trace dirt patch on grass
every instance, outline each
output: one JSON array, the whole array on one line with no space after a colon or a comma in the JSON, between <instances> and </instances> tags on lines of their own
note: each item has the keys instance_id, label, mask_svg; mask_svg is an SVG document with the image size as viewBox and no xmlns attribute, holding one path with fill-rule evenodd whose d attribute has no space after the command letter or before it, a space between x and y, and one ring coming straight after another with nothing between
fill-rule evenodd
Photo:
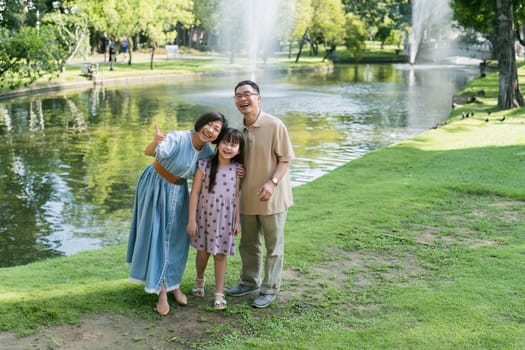
<instances>
[{"instance_id":1,"label":"dirt patch on grass","mask_svg":"<svg viewBox=\"0 0 525 350\"><path fill-rule=\"evenodd\" d=\"M197 349L201 348L212 339L213 327L220 325L224 326L239 319L234 313L216 311L212 309L213 293L203 298L188 296L189 304L183 307L178 305L170 298L171 313L164 317L155 315L151 304L153 319L147 319L112 313L89 315L82 318L78 324L39 328L34 335L18 338L12 333L0 333L0 348L14 350L37 349L93 350L118 349ZM244 296L236 299L228 298L228 302L235 309L250 307L249 302L253 296ZM270 308L261 312L271 312Z\"/></svg>"},{"instance_id":2,"label":"dirt patch on grass","mask_svg":"<svg viewBox=\"0 0 525 350\"><path fill-rule=\"evenodd\" d=\"M490 207L499 209L498 214L501 220L509 222L521 222L525 220L525 203L518 201L498 201L500 202L493 203Z\"/></svg>"},{"instance_id":3,"label":"dirt patch on grass","mask_svg":"<svg viewBox=\"0 0 525 350\"><path fill-rule=\"evenodd\" d=\"M486 239L486 232L496 231L504 236L509 227L503 228L499 231L499 227L503 227L507 224L522 222L525 220L525 203L521 201L509 201L511 200L500 201L496 201L484 203L478 207L467 209L463 212L459 212L444 214L443 220L449 224L445 227L437 227L411 223L407 225L407 231L409 235L413 236L416 242L426 245L431 245L436 243L448 245L457 244L464 244L473 249L477 249L488 246L497 246L501 244L497 241ZM497 230L492 225L499 225Z\"/></svg>"},{"instance_id":4,"label":"dirt patch on grass","mask_svg":"<svg viewBox=\"0 0 525 350\"><path fill-rule=\"evenodd\" d=\"M25 349L133 349L191 349L198 348L200 344L208 339L206 332L213 324L229 322L219 313L207 312L196 306L179 307L172 305L172 310L168 316L154 320L141 319L115 314L90 315L81 319L79 325L69 325L54 327L41 327L36 334L28 337L18 338L13 333L0 333L0 343L4 349L20 350Z\"/></svg>"}]
</instances>

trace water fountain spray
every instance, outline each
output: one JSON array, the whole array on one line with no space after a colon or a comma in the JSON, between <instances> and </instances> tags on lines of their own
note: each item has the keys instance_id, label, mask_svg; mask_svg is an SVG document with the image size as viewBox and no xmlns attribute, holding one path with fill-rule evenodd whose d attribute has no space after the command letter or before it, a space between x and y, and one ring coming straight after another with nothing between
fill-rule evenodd
<instances>
[{"instance_id":1,"label":"water fountain spray","mask_svg":"<svg viewBox=\"0 0 525 350\"><path fill-rule=\"evenodd\" d=\"M221 14L219 45L222 51L229 55L230 63L242 62L243 58L248 61L248 66L250 73L250 78L254 81L257 68L257 63L261 58L265 60L271 50L273 45L277 42L281 23L281 16L288 16L293 14L287 14L282 11L285 0L229 0L223 2Z\"/></svg>"},{"instance_id":2,"label":"water fountain spray","mask_svg":"<svg viewBox=\"0 0 525 350\"><path fill-rule=\"evenodd\" d=\"M422 43L426 41L429 45L432 40L434 44L433 49L447 50L451 50L450 44L451 40L447 37L447 33L451 31L452 15L452 11L449 5L449 0L413 0L412 5L412 30L410 50L410 64L414 64L418 56Z\"/></svg>"}]
</instances>

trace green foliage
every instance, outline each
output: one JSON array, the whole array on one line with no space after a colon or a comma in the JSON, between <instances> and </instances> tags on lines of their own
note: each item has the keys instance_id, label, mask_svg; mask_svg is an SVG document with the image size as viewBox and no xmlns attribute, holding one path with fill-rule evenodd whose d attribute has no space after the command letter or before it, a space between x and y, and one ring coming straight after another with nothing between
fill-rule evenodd
<instances>
[{"instance_id":1,"label":"green foliage","mask_svg":"<svg viewBox=\"0 0 525 350\"><path fill-rule=\"evenodd\" d=\"M381 24L378 28L378 30L375 36L376 39L380 41L382 46L383 46L389 36L391 32L391 27L385 24Z\"/></svg>"},{"instance_id":2,"label":"green foliage","mask_svg":"<svg viewBox=\"0 0 525 350\"><path fill-rule=\"evenodd\" d=\"M346 14L346 26L345 45L349 51L352 57L356 59L361 57L366 47L366 42L367 36L364 24L358 17L350 13Z\"/></svg>"},{"instance_id":3,"label":"green foliage","mask_svg":"<svg viewBox=\"0 0 525 350\"><path fill-rule=\"evenodd\" d=\"M193 6L193 2L189 0L168 1L162 0L154 0L156 1L142 2L135 10L137 15L135 18L139 20L137 28L142 28L142 32L150 38L152 45L157 46L162 46L172 41L175 36L174 26L177 22L187 27L194 22L194 17L192 12ZM128 33L132 35L136 33Z\"/></svg>"},{"instance_id":4,"label":"green foliage","mask_svg":"<svg viewBox=\"0 0 525 350\"><path fill-rule=\"evenodd\" d=\"M21 86L29 85L44 75L55 75L62 71L63 63L62 57L64 53L63 48L57 44L56 32L54 28L50 26L42 26L39 32L36 28L30 27L24 27L19 31L13 34L4 29L0 29L0 73L2 77L0 84L0 88L15 88Z\"/></svg>"},{"instance_id":5,"label":"green foliage","mask_svg":"<svg viewBox=\"0 0 525 350\"><path fill-rule=\"evenodd\" d=\"M341 2L340 0L313 0L312 3L314 9L314 13L312 25L310 29L310 36L314 44L330 43L334 45L341 44L344 37L344 33L345 17Z\"/></svg>"},{"instance_id":6,"label":"green foliage","mask_svg":"<svg viewBox=\"0 0 525 350\"><path fill-rule=\"evenodd\" d=\"M335 50L338 45L343 44L345 35L345 15L340 0L310 0L304 0L300 2L299 10L305 10L302 12L297 12L297 24L300 26L293 31L293 37L297 38L299 42L299 51L296 58L296 62L298 62L304 45L307 40L310 44L310 48L314 55L317 55L319 51L319 45L327 45L333 56Z\"/></svg>"},{"instance_id":7,"label":"green foliage","mask_svg":"<svg viewBox=\"0 0 525 350\"><path fill-rule=\"evenodd\" d=\"M463 28L467 30L472 30L488 39L494 46L498 40L496 31L496 16L494 0L451 0L450 5L453 10L453 19ZM525 2L522 0L515 0L512 2L513 8L513 13L515 28L521 28L525 20ZM520 33L519 29L515 32Z\"/></svg>"},{"instance_id":8,"label":"green foliage","mask_svg":"<svg viewBox=\"0 0 525 350\"><path fill-rule=\"evenodd\" d=\"M5 0L0 2L0 28L5 28L16 31L20 30L23 26L35 26L36 20L35 6L29 6L28 1L26 0Z\"/></svg>"},{"instance_id":9,"label":"green foliage","mask_svg":"<svg viewBox=\"0 0 525 350\"><path fill-rule=\"evenodd\" d=\"M411 5L412 1L406 0L369 0L365 1L343 0L344 7L346 13L352 13L360 18L365 24L369 36L374 36L377 32L378 28L384 23L393 23L392 28L399 29L406 28L411 21Z\"/></svg>"},{"instance_id":10,"label":"green foliage","mask_svg":"<svg viewBox=\"0 0 525 350\"><path fill-rule=\"evenodd\" d=\"M487 37L492 37L495 29L495 14L492 0L451 0L450 5L453 10L453 19L457 21L459 25L465 28L471 28Z\"/></svg>"},{"instance_id":11,"label":"green foliage","mask_svg":"<svg viewBox=\"0 0 525 350\"><path fill-rule=\"evenodd\" d=\"M43 23L53 27L56 33L56 39L63 51L62 57L60 57L64 62L68 62L75 57L86 57L90 52L89 41L88 20L85 12L77 7L72 7L74 8L63 12L58 10L50 12L43 17L42 22Z\"/></svg>"},{"instance_id":12,"label":"green foliage","mask_svg":"<svg viewBox=\"0 0 525 350\"><path fill-rule=\"evenodd\" d=\"M389 35L386 39L384 43L384 44L389 45L393 45L401 48L404 41L405 36L405 32L399 30L395 30L395 29L390 31Z\"/></svg>"},{"instance_id":13,"label":"green foliage","mask_svg":"<svg viewBox=\"0 0 525 350\"><path fill-rule=\"evenodd\" d=\"M70 8L50 9L34 2L22 2L20 8L8 6L7 17L14 19L7 23L1 23L7 26L1 28L3 40L0 44L0 72L2 76L1 88L14 88L31 84L43 76L53 77L60 74L66 62L72 57L79 54L86 56L90 50L89 45L88 20L85 13L78 9L76 5ZM68 2L62 2L62 6L66 6Z\"/></svg>"},{"instance_id":14,"label":"green foliage","mask_svg":"<svg viewBox=\"0 0 525 350\"><path fill-rule=\"evenodd\" d=\"M296 0L296 10L294 14L293 28L292 33L292 40L301 41L311 25L312 17L313 19L314 10L312 6L312 0Z\"/></svg>"}]
</instances>

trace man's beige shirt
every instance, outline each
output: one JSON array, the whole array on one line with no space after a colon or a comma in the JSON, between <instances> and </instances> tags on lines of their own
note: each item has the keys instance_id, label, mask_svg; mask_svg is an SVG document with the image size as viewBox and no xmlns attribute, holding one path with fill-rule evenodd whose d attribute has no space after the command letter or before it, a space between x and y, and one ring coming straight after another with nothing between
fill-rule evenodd
<instances>
[{"instance_id":1,"label":"man's beige shirt","mask_svg":"<svg viewBox=\"0 0 525 350\"><path fill-rule=\"evenodd\" d=\"M263 202L258 199L257 193L264 183L272 178L278 162L283 161L291 162L295 157L292 145L286 128L283 122L277 118L261 111L255 123L243 129L243 134L245 142L245 160L246 174L242 183L241 200L241 214L250 215L270 215L283 212L293 204L292 190L289 172L282 178L274 189L271 199Z\"/></svg>"}]
</instances>

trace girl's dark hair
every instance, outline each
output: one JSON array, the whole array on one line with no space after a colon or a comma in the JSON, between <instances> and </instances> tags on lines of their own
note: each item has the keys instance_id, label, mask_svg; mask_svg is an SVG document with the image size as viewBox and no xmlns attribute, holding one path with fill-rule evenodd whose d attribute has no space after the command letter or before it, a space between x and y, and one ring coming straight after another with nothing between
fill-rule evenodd
<instances>
[{"instance_id":1,"label":"girl's dark hair","mask_svg":"<svg viewBox=\"0 0 525 350\"><path fill-rule=\"evenodd\" d=\"M219 142L224 141L230 142L239 145L239 152L236 156L231 159L231 161L244 165L244 140L241 132L234 128L227 128L224 133L221 139L218 138ZM214 156L211 159L211 165L209 181L209 186L208 191L211 192L215 184L216 175L218 166L219 151L217 145L217 149Z\"/></svg>"},{"instance_id":2,"label":"girl's dark hair","mask_svg":"<svg viewBox=\"0 0 525 350\"><path fill-rule=\"evenodd\" d=\"M234 94L236 92L238 88L245 85L247 85L251 86L259 95L260 91L259 86L254 82L250 80L245 80L240 82L235 86L234 90Z\"/></svg>"},{"instance_id":3,"label":"girl's dark hair","mask_svg":"<svg viewBox=\"0 0 525 350\"><path fill-rule=\"evenodd\" d=\"M211 122L218 121L222 121L222 127L217 139L212 142L212 144L217 144L222 137L226 129L228 128L227 121L223 114L219 112L207 112L199 117L195 123L194 129L197 133L201 128Z\"/></svg>"}]
</instances>

